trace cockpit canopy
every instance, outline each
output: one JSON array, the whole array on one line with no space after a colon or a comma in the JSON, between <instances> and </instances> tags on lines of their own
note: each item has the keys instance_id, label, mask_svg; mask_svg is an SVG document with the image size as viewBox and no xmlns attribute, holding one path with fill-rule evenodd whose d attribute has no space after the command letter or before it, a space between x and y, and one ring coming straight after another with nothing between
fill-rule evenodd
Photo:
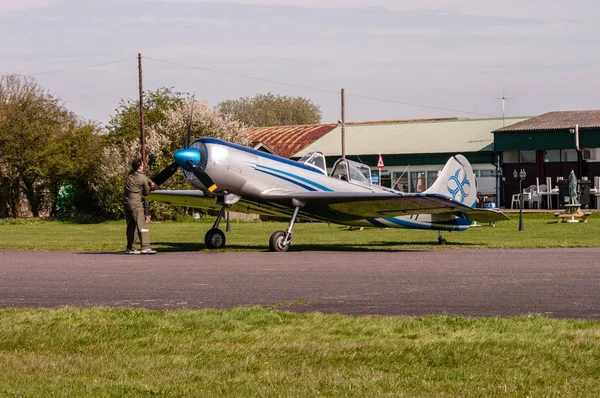
<instances>
[{"instance_id":1,"label":"cockpit canopy","mask_svg":"<svg viewBox=\"0 0 600 398\"><path fill-rule=\"evenodd\" d=\"M326 176L326 167L325 158L322 152L318 151L314 151L308 153L297 161L314 167L319 170Z\"/></svg>"},{"instance_id":2,"label":"cockpit canopy","mask_svg":"<svg viewBox=\"0 0 600 398\"><path fill-rule=\"evenodd\" d=\"M337 160L333 167L331 177L342 179L361 186L371 187L371 171L369 167L361 163L342 158Z\"/></svg>"}]
</instances>

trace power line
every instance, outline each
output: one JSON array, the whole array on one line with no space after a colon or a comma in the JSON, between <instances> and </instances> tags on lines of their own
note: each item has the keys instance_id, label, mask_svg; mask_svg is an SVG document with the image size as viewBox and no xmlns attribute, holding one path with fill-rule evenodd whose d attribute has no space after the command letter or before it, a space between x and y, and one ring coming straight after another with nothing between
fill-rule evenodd
<instances>
[{"instance_id":1,"label":"power line","mask_svg":"<svg viewBox=\"0 0 600 398\"><path fill-rule=\"evenodd\" d=\"M338 94L338 91L331 90L284 82L268 79L227 72L217 70L213 69L194 66L181 63L158 59L151 57L145 57L146 59L162 63L174 65L202 71L251 80L286 86L333 94ZM440 107L403 101L393 100L355 94L350 94L346 93L347 96L357 98L389 103L418 107L451 112L471 114L482 116L496 117L496 115L482 113L457 109ZM134 58L125 59L102 63L78 67L32 73L31 75L41 75L66 72L93 68L121 63L130 61Z\"/></svg>"},{"instance_id":2,"label":"power line","mask_svg":"<svg viewBox=\"0 0 600 398\"><path fill-rule=\"evenodd\" d=\"M92 68L109 65L130 61L135 58L128 58L126 59L108 62L97 64L91 65L72 68L56 70L41 72L31 73L31 75L40 75L56 73L67 72L72 71Z\"/></svg>"},{"instance_id":3,"label":"power line","mask_svg":"<svg viewBox=\"0 0 600 398\"><path fill-rule=\"evenodd\" d=\"M147 59L162 63L174 65L202 71L251 80L264 82L291 87L299 88L316 91L334 94L338 95L338 91L331 90L295 84L273 80L232 73L206 68L194 66L176 62L168 61L150 57L144 57ZM425 108L452 112L463 113L485 116L497 117L497 115L488 114L462 110L432 106L428 105L407 102L373 97L346 93L346 96L383 102L405 105Z\"/></svg>"},{"instance_id":4,"label":"power line","mask_svg":"<svg viewBox=\"0 0 600 398\"><path fill-rule=\"evenodd\" d=\"M311 87L288 83L267 79L254 77L238 74L220 71L212 69L205 68L188 65L180 63L162 60L150 57L144 57L147 59L159 62L173 65L180 66L203 71L225 75L230 76L252 80L287 86L318 91L329 93L333 93L338 94L338 91L334 91L330 90Z\"/></svg>"}]
</instances>

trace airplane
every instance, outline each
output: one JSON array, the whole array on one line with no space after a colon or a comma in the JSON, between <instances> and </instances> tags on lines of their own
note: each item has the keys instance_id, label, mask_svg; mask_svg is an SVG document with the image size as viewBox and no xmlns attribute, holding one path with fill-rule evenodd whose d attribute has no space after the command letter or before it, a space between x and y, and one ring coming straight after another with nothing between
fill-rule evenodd
<instances>
[{"instance_id":1,"label":"airplane","mask_svg":"<svg viewBox=\"0 0 600 398\"><path fill-rule=\"evenodd\" d=\"M507 220L507 216L498 210L477 208L477 191L475 175L468 160L460 154L450 158L431 187L422 193L406 193L372 184L370 166L344 158L338 159L328 174L324 154L319 151L309 153L297 161L267 153L216 138L206 137L197 139L189 144L189 127L185 147L174 153L174 162L151 179L159 186L181 168L187 180L195 188L191 190L154 190L149 195L150 199L178 206L218 210L218 216L213 226L205 235L206 248L219 249L225 247L226 239L219 226L225 210L290 218L287 230L274 231L269 240L270 251L285 252L290 248L294 223L298 220L313 220L342 225L368 227L429 229L438 231L438 243L446 244L441 231L465 231L475 222L493 222Z\"/></svg>"}]
</instances>

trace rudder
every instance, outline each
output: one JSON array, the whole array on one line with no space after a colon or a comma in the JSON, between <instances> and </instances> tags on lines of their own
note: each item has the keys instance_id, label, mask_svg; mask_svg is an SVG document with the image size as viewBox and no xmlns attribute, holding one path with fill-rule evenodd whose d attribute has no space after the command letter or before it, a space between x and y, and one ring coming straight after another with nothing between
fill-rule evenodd
<instances>
[{"instance_id":1,"label":"rudder","mask_svg":"<svg viewBox=\"0 0 600 398\"><path fill-rule=\"evenodd\" d=\"M477 204L477 192L476 179L470 164L464 156L459 154L451 157L443 168L433 185L423 193L434 194L438 194L446 197L470 207L475 208Z\"/></svg>"}]
</instances>

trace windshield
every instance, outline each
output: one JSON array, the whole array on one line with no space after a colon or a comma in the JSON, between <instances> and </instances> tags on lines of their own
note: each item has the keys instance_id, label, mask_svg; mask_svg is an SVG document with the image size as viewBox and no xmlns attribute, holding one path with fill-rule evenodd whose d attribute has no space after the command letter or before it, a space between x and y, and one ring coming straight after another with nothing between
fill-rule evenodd
<instances>
[{"instance_id":1,"label":"windshield","mask_svg":"<svg viewBox=\"0 0 600 398\"><path fill-rule=\"evenodd\" d=\"M348 160L348 167L350 175L350 180L353 182L358 183L362 185L371 185L370 172L370 168L362 164Z\"/></svg>"},{"instance_id":2,"label":"windshield","mask_svg":"<svg viewBox=\"0 0 600 398\"><path fill-rule=\"evenodd\" d=\"M363 164L346 159L339 159L334 166L331 176L339 179L346 180L359 185L370 187L371 185L371 171L369 167Z\"/></svg>"},{"instance_id":3,"label":"windshield","mask_svg":"<svg viewBox=\"0 0 600 398\"><path fill-rule=\"evenodd\" d=\"M325 175L326 173L325 158L322 152L318 151L313 151L315 152L310 152L297 161L299 162L310 165L315 167L321 170Z\"/></svg>"}]
</instances>

